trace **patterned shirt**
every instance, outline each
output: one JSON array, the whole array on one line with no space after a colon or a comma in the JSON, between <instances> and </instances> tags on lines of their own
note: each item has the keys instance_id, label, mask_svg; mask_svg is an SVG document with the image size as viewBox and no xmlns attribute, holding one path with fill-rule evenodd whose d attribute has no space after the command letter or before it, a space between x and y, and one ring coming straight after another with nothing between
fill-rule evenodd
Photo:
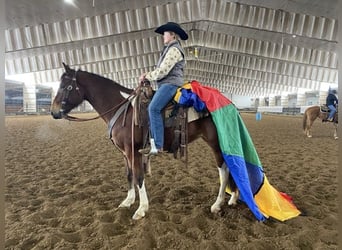
<instances>
[{"instance_id":1,"label":"patterned shirt","mask_svg":"<svg viewBox=\"0 0 342 250\"><path fill-rule=\"evenodd\" d=\"M172 47L171 47L166 54L164 59L160 65L161 66L152 71L147 73L145 77L146 79L150 81L154 81L159 80L165 77L171 70L175 65L178 62L183 60L183 57L181 53L178 48Z\"/></svg>"}]
</instances>

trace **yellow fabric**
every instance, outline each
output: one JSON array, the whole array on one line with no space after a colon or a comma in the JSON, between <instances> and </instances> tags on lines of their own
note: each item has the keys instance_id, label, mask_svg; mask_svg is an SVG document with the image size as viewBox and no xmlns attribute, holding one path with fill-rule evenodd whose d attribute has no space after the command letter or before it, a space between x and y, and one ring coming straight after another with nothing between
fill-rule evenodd
<instances>
[{"instance_id":1,"label":"yellow fabric","mask_svg":"<svg viewBox=\"0 0 342 250\"><path fill-rule=\"evenodd\" d=\"M302 213L296 208L297 207L285 198L269 183L265 175L264 177L264 182L261 188L258 193L254 197L255 201L261 213L266 217L271 217L276 219L280 221L284 221L298 216ZM231 191L227 186L226 191L227 193L231 194Z\"/></svg>"},{"instance_id":2,"label":"yellow fabric","mask_svg":"<svg viewBox=\"0 0 342 250\"><path fill-rule=\"evenodd\" d=\"M264 182L262 187L259 191L255 196L255 201L259 208L262 213L277 219L283 221L296 217L302 213L295 207L295 205L282 196L267 180L266 176L264 176Z\"/></svg>"}]
</instances>

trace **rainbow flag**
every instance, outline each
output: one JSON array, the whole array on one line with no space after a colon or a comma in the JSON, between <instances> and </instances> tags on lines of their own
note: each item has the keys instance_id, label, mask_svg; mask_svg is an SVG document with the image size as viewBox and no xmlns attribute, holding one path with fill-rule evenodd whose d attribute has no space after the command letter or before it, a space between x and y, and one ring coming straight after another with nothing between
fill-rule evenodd
<instances>
[{"instance_id":1,"label":"rainbow flag","mask_svg":"<svg viewBox=\"0 0 342 250\"><path fill-rule=\"evenodd\" d=\"M183 93L187 93L188 98L178 94L177 101L181 104L187 105L186 100L189 99L193 103L198 103L202 101L211 114L217 130L220 147L226 164L240 192L240 198L251 210L257 220L262 221L270 217L283 221L296 217L301 213L292 202L291 197L283 193L277 191L268 181L263 171L262 165L247 129L238 111L232 102L216 89L204 86L196 81L191 81L191 94L188 86ZM201 101L194 101L194 97L198 97ZM226 192L230 193L228 187Z\"/></svg>"}]
</instances>

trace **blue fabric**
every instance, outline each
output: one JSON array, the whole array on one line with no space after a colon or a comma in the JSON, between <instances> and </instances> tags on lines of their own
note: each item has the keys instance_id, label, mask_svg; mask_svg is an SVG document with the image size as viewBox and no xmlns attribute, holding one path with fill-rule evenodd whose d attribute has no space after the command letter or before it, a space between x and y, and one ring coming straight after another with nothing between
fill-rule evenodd
<instances>
[{"instance_id":1,"label":"blue fabric","mask_svg":"<svg viewBox=\"0 0 342 250\"><path fill-rule=\"evenodd\" d=\"M199 112L203 111L206 107L205 103L194 93L193 93L191 89L182 89L181 92L182 93L179 99L179 104L189 107L193 106L196 111Z\"/></svg>"},{"instance_id":2,"label":"blue fabric","mask_svg":"<svg viewBox=\"0 0 342 250\"><path fill-rule=\"evenodd\" d=\"M240 195L240 199L247 204L249 208L257 219L258 220L263 222L266 218L260 211L256 203L255 204L253 193L257 192L261 186L263 182L264 175L262 171L258 171L259 168L254 166L247 169L245 159L239 156L235 156L223 154L224 159L233 178L237 185L239 189ZM258 185L253 186L256 182Z\"/></svg>"},{"instance_id":3,"label":"blue fabric","mask_svg":"<svg viewBox=\"0 0 342 250\"><path fill-rule=\"evenodd\" d=\"M162 84L156 92L153 97L149 105L148 109L150 124L151 134L151 138L153 138L155 142L157 149L163 148L164 142L164 127L162 115L162 110L174 96L177 90L178 86L170 84Z\"/></svg>"}]
</instances>

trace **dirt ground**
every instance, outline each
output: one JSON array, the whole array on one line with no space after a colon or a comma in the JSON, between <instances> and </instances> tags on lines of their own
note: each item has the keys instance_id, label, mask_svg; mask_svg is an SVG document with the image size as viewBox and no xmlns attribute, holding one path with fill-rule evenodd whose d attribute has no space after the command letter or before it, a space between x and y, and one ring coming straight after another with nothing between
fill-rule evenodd
<instances>
[{"instance_id":1,"label":"dirt ground","mask_svg":"<svg viewBox=\"0 0 342 250\"><path fill-rule=\"evenodd\" d=\"M323 124L318 119L313 126L313 138L306 138L302 131L302 116L287 116L263 115L261 121L256 121L255 114L241 113L252 138L269 181L278 190L286 193L291 196L303 215L284 222L277 221L270 219L265 222L257 222L249 210L243 202L232 208L225 205L220 215L210 214L210 206L215 202L219 185L218 174L211 151L201 139L189 145L189 162L188 167L171 155L162 155L152 159L152 176L146 177L146 186L150 202L150 208L145 218L135 222L131 218L138 206L138 200L130 209L116 208L126 197L127 187L123 157L108 139L106 125L102 120L79 123L62 120L54 120L49 116L36 116L6 117L5 179L6 183L5 197L6 205L5 215L6 249L147 249L291 249L337 249L338 224L337 179L338 155L338 141L333 139L333 129L331 124Z\"/></svg>"}]
</instances>

